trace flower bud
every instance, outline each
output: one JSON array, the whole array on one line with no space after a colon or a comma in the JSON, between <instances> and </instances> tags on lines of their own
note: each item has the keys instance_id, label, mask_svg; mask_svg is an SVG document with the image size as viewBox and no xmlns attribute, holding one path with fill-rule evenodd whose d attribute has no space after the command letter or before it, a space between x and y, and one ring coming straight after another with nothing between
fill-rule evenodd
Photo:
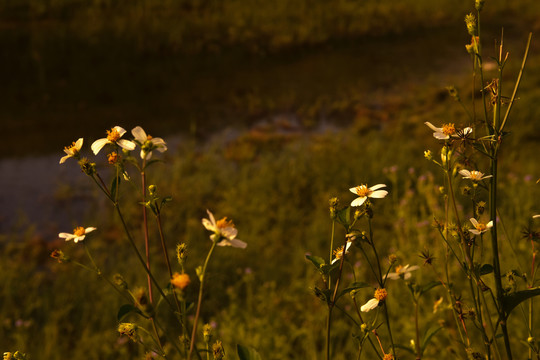
<instances>
[{"instance_id":1,"label":"flower bud","mask_svg":"<svg viewBox=\"0 0 540 360\"><path fill-rule=\"evenodd\" d=\"M66 263L70 261L69 257L66 256L61 250L55 249L50 255L51 257L55 259L60 263Z\"/></svg>"},{"instance_id":2,"label":"flower bud","mask_svg":"<svg viewBox=\"0 0 540 360\"><path fill-rule=\"evenodd\" d=\"M478 12L482 11L484 4L485 0L476 0L475 3L475 7Z\"/></svg>"},{"instance_id":3,"label":"flower bud","mask_svg":"<svg viewBox=\"0 0 540 360\"><path fill-rule=\"evenodd\" d=\"M128 289L128 285L124 278L120 274L116 274L113 276L113 280L116 285L120 288L124 290L126 290Z\"/></svg>"},{"instance_id":4,"label":"flower bud","mask_svg":"<svg viewBox=\"0 0 540 360\"><path fill-rule=\"evenodd\" d=\"M212 334L212 326L209 324L205 324L203 328L203 334L204 340L206 343L210 343L211 342Z\"/></svg>"},{"instance_id":5,"label":"flower bud","mask_svg":"<svg viewBox=\"0 0 540 360\"><path fill-rule=\"evenodd\" d=\"M338 207L339 205L339 199L336 197L334 197L329 200L329 204L330 218L334 220L335 219L337 218Z\"/></svg>"},{"instance_id":6,"label":"flower bud","mask_svg":"<svg viewBox=\"0 0 540 360\"><path fill-rule=\"evenodd\" d=\"M477 31L477 25L475 16L471 13L467 15L466 14L465 21L468 33L472 36L475 36Z\"/></svg>"},{"instance_id":7,"label":"flower bud","mask_svg":"<svg viewBox=\"0 0 540 360\"><path fill-rule=\"evenodd\" d=\"M184 243L179 243L181 244L177 244L176 250L178 262L182 267L184 263L186 258L187 258L187 245Z\"/></svg>"},{"instance_id":8,"label":"flower bud","mask_svg":"<svg viewBox=\"0 0 540 360\"><path fill-rule=\"evenodd\" d=\"M140 288L136 289L133 295L134 296L135 304L143 313L143 314L147 315L151 317L154 313L154 309L147 296L146 291L144 288Z\"/></svg>"},{"instance_id":9,"label":"flower bud","mask_svg":"<svg viewBox=\"0 0 540 360\"><path fill-rule=\"evenodd\" d=\"M223 346L221 341L218 340L213 346L213 356L214 360L220 360L224 359L225 353Z\"/></svg>"},{"instance_id":10,"label":"flower bud","mask_svg":"<svg viewBox=\"0 0 540 360\"><path fill-rule=\"evenodd\" d=\"M95 163L91 163L87 158L82 158L79 162L81 169L84 173L90 176L94 175L96 172L96 165Z\"/></svg>"},{"instance_id":11,"label":"flower bud","mask_svg":"<svg viewBox=\"0 0 540 360\"><path fill-rule=\"evenodd\" d=\"M182 273L184 274L175 273L172 278L171 280L171 284L175 287L181 290L184 290L190 283L190 279L188 274Z\"/></svg>"}]
</instances>

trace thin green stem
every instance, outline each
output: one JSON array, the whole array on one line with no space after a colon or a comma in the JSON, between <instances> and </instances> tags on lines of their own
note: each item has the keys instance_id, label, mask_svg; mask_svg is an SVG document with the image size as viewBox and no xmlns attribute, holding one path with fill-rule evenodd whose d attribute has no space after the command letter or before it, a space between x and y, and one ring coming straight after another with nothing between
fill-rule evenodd
<instances>
[{"instance_id":1,"label":"thin green stem","mask_svg":"<svg viewBox=\"0 0 540 360\"><path fill-rule=\"evenodd\" d=\"M200 279L200 285L199 290L197 307L195 316L194 321L191 339L189 352L188 356L188 360L191 360L195 346L197 331L198 322L201 308L204 284L206 276L206 270L211 256L216 246L219 239L217 239L212 242L211 248L206 258L201 272Z\"/></svg>"}]
</instances>

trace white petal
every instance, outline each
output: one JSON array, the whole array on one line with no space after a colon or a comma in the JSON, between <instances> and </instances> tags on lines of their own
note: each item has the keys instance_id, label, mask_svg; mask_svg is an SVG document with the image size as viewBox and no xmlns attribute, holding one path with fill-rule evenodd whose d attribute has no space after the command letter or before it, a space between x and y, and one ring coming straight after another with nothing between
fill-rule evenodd
<instances>
[{"instance_id":1,"label":"white petal","mask_svg":"<svg viewBox=\"0 0 540 360\"><path fill-rule=\"evenodd\" d=\"M464 135L467 135L472 133L473 131L474 130L470 127L467 127L464 129L463 130Z\"/></svg>"},{"instance_id":2,"label":"white petal","mask_svg":"<svg viewBox=\"0 0 540 360\"><path fill-rule=\"evenodd\" d=\"M380 189L387 186L384 184L378 184L376 185L375 185L369 188L369 190L375 191L376 190Z\"/></svg>"},{"instance_id":3,"label":"white petal","mask_svg":"<svg viewBox=\"0 0 540 360\"><path fill-rule=\"evenodd\" d=\"M540 214L536 215L533 215L532 218L536 218L534 219L539 218L540 218Z\"/></svg>"},{"instance_id":4,"label":"white petal","mask_svg":"<svg viewBox=\"0 0 540 360\"><path fill-rule=\"evenodd\" d=\"M129 140L121 139L120 138L117 142L118 145L123 148L130 151L135 149L136 145L135 143Z\"/></svg>"},{"instance_id":5,"label":"white petal","mask_svg":"<svg viewBox=\"0 0 540 360\"><path fill-rule=\"evenodd\" d=\"M436 139L442 140L449 139L449 136L444 134L445 133L439 132L434 132L433 135Z\"/></svg>"},{"instance_id":6,"label":"white petal","mask_svg":"<svg viewBox=\"0 0 540 360\"><path fill-rule=\"evenodd\" d=\"M92 227L87 227L85 230L85 234L89 233L90 232L94 231L98 228Z\"/></svg>"},{"instance_id":7,"label":"white petal","mask_svg":"<svg viewBox=\"0 0 540 360\"><path fill-rule=\"evenodd\" d=\"M247 243L244 242L238 239L232 239L228 242L230 242L230 246L237 248L241 248L243 249L247 247Z\"/></svg>"},{"instance_id":8,"label":"white petal","mask_svg":"<svg viewBox=\"0 0 540 360\"><path fill-rule=\"evenodd\" d=\"M230 240L235 238L238 232L238 231L236 228L232 227L226 227L221 229L221 233L227 238Z\"/></svg>"},{"instance_id":9,"label":"white petal","mask_svg":"<svg viewBox=\"0 0 540 360\"><path fill-rule=\"evenodd\" d=\"M474 227L477 228L478 224L478 221L474 218L470 218L470 220Z\"/></svg>"},{"instance_id":10,"label":"white petal","mask_svg":"<svg viewBox=\"0 0 540 360\"><path fill-rule=\"evenodd\" d=\"M64 156L60 159L59 163L62 164L69 158L73 156L70 155L66 155Z\"/></svg>"},{"instance_id":11,"label":"white petal","mask_svg":"<svg viewBox=\"0 0 540 360\"><path fill-rule=\"evenodd\" d=\"M147 139L147 135L143 129L139 125L131 130L132 135L134 136L135 140L139 141L141 144L145 142Z\"/></svg>"},{"instance_id":12,"label":"white petal","mask_svg":"<svg viewBox=\"0 0 540 360\"><path fill-rule=\"evenodd\" d=\"M79 152L82 147L84 139L83 138L79 138L75 143L75 147Z\"/></svg>"},{"instance_id":13,"label":"white petal","mask_svg":"<svg viewBox=\"0 0 540 360\"><path fill-rule=\"evenodd\" d=\"M471 172L469 170L463 169L459 171L459 174L463 176L465 178L470 178L471 174Z\"/></svg>"},{"instance_id":14,"label":"white petal","mask_svg":"<svg viewBox=\"0 0 540 360\"><path fill-rule=\"evenodd\" d=\"M215 232L217 229L217 227L209 220L205 218L203 220L202 218L202 223L205 228L210 231Z\"/></svg>"},{"instance_id":15,"label":"white petal","mask_svg":"<svg viewBox=\"0 0 540 360\"><path fill-rule=\"evenodd\" d=\"M487 229L488 229L492 227L493 227L493 221L489 221L486 225Z\"/></svg>"},{"instance_id":16,"label":"white petal","mask_svg":"<svg viewBox=\"0 0 540 360\"><path fill-rule=\"evenodd\" d=\"M215 219L213 213L211 213L207 208L207 212L209 216L209 218L211 222L214 226L215 227L217 227Z\"/></svg>"},{"instance_id":17,"label":"white petal","mask_svg":"<svg viewBox=\"0 0 540 360\"><path fill-rule=\"evenodd\" d=\"M351 202L351 206L355 207L359 207L360 206L366 201L367 197L360 197L358 198L357 198Z\"/></svg>"},{"instance_id":18,"label":"white petal","mask_svg":"<svg viewBox=\"0 0 540 360\"><path fill-rule=\"evenodd\" d=\"M112 128L117 131L119 133L120 137L124 135L126 132L127 131L123 128L119 126L116 126Z\"/></svg>"},{"instance_id":19,"label":"white petal","mask_svg":"<svg viewBox=\"0 0 540 360\"><path fill-rule=\"evenodd\" d=\"M410 269L409 267L407 271L412 272L410 271L414 271L420 268L418 267L420 266L415 265L413 266L410 267Z\"/></svg>"},{"instance_id":20,"label":"white petal","mask_svg":"<svg viewBox=\"0 0 540 360\"><path fill-rule=\"evenodd\" d=\"M79 241L83 241L85 239L85 235L81 235L83 236L78 236L74 237L73 241L75 242L73 243L78 243Z\"/></svg>"},{"instance_id":21,"label":"white petal","mask_svg":"<svg viewBox=\"0 0 540 360\"><path fill-rule=\"evenodd\" d=\"M473 233L471 234L480 235L481 233L481 232L475 229L469 229L469 232Z\"/></svg>"},{"instance_id":22,"label":"white petal","mask_svg":"<svg viewBox=\"0 0 540 360\"><path fill-rule=\"evenodd\" d=\"M442 132L442 128L438 128L434 126L434 125L429 122L425 122L424 124L428 126L428 127L435 132Z\"/></svg>"},{"instance_id":23,"label":"white petal","mask_svg":"<svg viewBox=\"0 0 540 360\"><path fill-rule=\"evenodd\" d=\"M74 237L74 235L70 233L66 233L62 232L64 233L60 233L59 232L58 237L63 238L67 238L65 239L72 238Z\"/></svg>"},{"instance_id":24,"label":"white petal","mask_svg":"<svg viewBox=\"0 0 540 360\"><path fill-rule=\"evenodd\" d=\"M93 143L91 146L91 148L94 154L97 155L102 148L109 142L107 138L102 138L93 142Z\"/></svg>"},{"instance_id":25,"label":"white petal","mask_svg":"<svg viewBox=\"0 0 540 360\"><path fill-rule=\"evenodd\" d=\"M388 191L384 190L376 190L378 191L374 191L371 195L370 193L369 197L374 198L384 198L388 193Z\"/></svg>"},{"instance_id":26,"label":"white petal","mask_svg":"<svg viewBox=\"0 0 540 360\"><path fill-rule=\"evenodd\" d=\"M352 193L357 194L356 187L351 188L349 189Z\"/></svg>"},{"instance_id":27,"label":"white petal","mask_svg":"<svg viewBox=\"0 0 540 360\"><path fill-rule=\"evenodd\" d=\"M383 279L389 278L388 279L396 280L400 278L400 275L398 273L392 272L394 273L390 273L384 276Z\"/></svg>"},{"instance_id":28,"label":"white petal","mask_svg":"<svg viewBox=\"0 0 540 360\"><path fill-rule=\"evenodd\" d=\"M374 309L378 306L379 302L377 299L374 298L370 300L367 303L362 306L360 310L363 312L367 312Z\"/></svg>"}]
</instances>

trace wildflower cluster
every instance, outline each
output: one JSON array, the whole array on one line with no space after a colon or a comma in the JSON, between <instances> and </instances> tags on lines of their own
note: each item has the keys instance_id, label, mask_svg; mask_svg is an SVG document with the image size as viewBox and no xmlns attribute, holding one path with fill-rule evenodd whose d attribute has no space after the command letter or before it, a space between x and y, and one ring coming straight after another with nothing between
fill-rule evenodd
<instances>
[{"instance_id":1,"label":"wildflower cluster","mask_svg":"<svg viewBox=\"0 0 540 360\"><path fill-rule=\"evenodd\" d=\"M146 275L146 287L136 286L132 288L121 274L113 275L111 281L98 266L91 255L90 246L85 244L88 235L98 229L92 226L88 227L78 226L71 232L62 232L58 234L59 238L76 243L83 242L91 265L84 264L69 257L61 250L55 249L50 256L60 263L72 263L94 272L97 276L106 278L108 283L132 303L123 306L119 311L118 333L141 345L148 354L155 354L163 358L175 352L185 359L200 358L199 349L197 345L198 331L207 267L216 246L227 246L245 249L248 243L236 238L238 231L233 222L225 217L216 221L212 212L207 210L208 218L202 218L202 225L211 232L210 239L212 243L203 265L198 267L196 271L199 281L199 290L195 308L187 305L195 303L189 290L193 282L186 267L187 245L184 241L176 245L177 269L173 271L173 266L170 262L161 218L162 210L173 199L169 196L161 198L158 194L157 185L146 185L148 167L157 161L152 159L154 151L161 153L167 151L167 144L162 138L149 135L140 125L131 130L132 140L126 138L127 131L118 125L106 131L107 136L93 142L90 147L93 154L98 155L106 146L111 150L106 154L107 164L113 168L111 185L107 186L95 163L82 156L84 139L80 138L70 146L64 149L65 155L60 160L61 165L71 158L77 160L82 171L90 177L111 203L124 230L127 240ZM131 182L136 189L137 185L126 170L130 164L140 173L140 192L131 196L140 199L145 254L141 254L132 229L125 220L122 210L120 193L123 181ZM168 288L162 288L153 269L149 251L152 239L148 227L149 219L147 209L152 211L159 233L158 244L162 246L164 262L169 273ZM180 343L176 343L168 334L168 330L162 323L164 314L158 304L163 302L170 308L168 314L176 314L177 328L181 329ZM206 351L214 353L214 358L219 359L224 357L224 349L219 339L210 349L208 329L204 328L203 337L208 346ZM23 358L7 353L3 356L15 359ZM138 156L132 156L131 152L139 148ZM128 317L136 321L123 322ZM160 299L156 299L156 290ZM141 315L144 321L140 321Z\"/></svg>"}]
</instances>

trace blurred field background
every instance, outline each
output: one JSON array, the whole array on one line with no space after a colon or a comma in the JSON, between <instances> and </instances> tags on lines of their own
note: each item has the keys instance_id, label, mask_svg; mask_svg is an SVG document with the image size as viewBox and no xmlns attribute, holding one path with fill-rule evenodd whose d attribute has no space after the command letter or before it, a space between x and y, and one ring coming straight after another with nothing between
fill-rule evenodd
<instances>
[{"instance_id":1,"label":"blurred field background","mask_svg":"<svg viewBox=\"0 0 540 360\"><path fill-rule=\"evenodd\" d=\"M239 238L250 243L245 251L220 250L211 264L204 319L214 322L232 360L236 343L254 346L265 359L323 359L325 308L310 292L318 278L304 256L308 252L322 256L328 253L331 224L328 214L328 198L338 195L344 205L353 199L347 188L363 183L387 183L391 195L377 206L376 238L405 263L421 264L418 254L424 247L443 252L431 223L434 214L441 216L442 201L437 190L443 178L423 157L423 150L439 148L424 122L467 124L462 108L446 95L445 85L456 85L465 101L471 98L470 57L463 46L470 41L462 18L473 9L473 2L408 0L396 1L188 1L149 0L143 1L11 0L0 2L0 120L3 193L0 242L0 350L21 350L36 359L142 359L141 350L117 337L116 312L122 303L117 294L91 274L73 266L56 264L48 255L57 246L76 258L84 259L82 248L56 240L55 234L82 223L99 229L87 242L105 274L121 273L134 284L144 285L144 272L139 270L107 203L72 163L57 165L63 147L84 136L86 148L112 126L140 126L171 143L163 164L156 165L149 177L161 194L174 196L164 220L170 246L185 240L190 247L189 268L199 265L210 243L200 221L208 207L219 217L230 216L239 229ZM520 233L532 213L540 213L538 154L540 150L540 49L533 33L533 45L501 160L501 211L505 228L502 252L514 248L523 264L530 254ZM503 26L509 57L507 97L513 87L528 33L540 29L540 5L534 1L487 1L482 21L485 55L495 56L494 44ZM334 359L348 359L357 354L347 318L336 316ZM440 332L425 357L456 358L448 349L455 346ZM411 319L405 316L395 319L400 326L396 341L406 346L413 336ZM6 200L16 198L36 200L32 217ZM137 227L140 220L136 201L126 198L131 225ZM405 289L389 305L390 311L409 306ZM22 180L36 184L14 193ZM517 323L512 330L526 338L525 329ZM429 274L419 271L419 279L429 281ZM367 273L360 262L357 274ZM425 324L438 322L434 314ZM517 266L511 258L505 267Z\"/></svg>"}]
</instances>

